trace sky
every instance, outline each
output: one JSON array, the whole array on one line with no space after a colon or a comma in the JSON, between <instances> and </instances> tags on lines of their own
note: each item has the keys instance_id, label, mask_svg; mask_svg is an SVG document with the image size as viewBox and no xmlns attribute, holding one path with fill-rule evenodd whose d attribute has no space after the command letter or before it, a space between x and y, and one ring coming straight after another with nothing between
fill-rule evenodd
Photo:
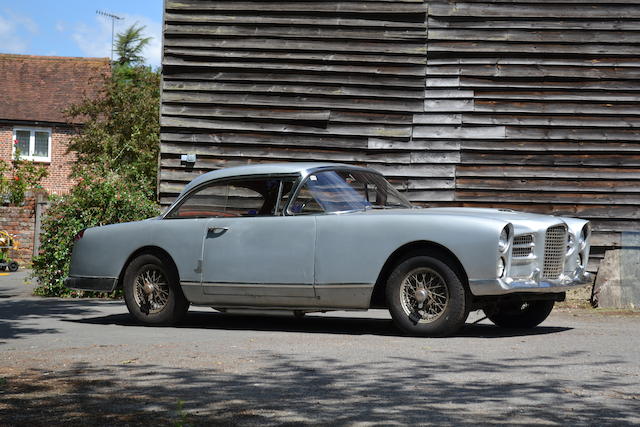
<instances>
[{"instance_id":1,"label":"sky","mask_svg":"<svg viewBox=\"0 0 640 427\"><path fill-rule=\"evenodd\" d=\"M144 34L153 39L143 53L149 65L156 67L160 66L161 50L161 33L163 0L0 0L0 53L6 53L53 56L111 57L111 38L112 30L111 19L97 14L98 10L117 15L124 19L115 23L115 34L136 23L146 26Z\"/></svg>"}]
</instances>

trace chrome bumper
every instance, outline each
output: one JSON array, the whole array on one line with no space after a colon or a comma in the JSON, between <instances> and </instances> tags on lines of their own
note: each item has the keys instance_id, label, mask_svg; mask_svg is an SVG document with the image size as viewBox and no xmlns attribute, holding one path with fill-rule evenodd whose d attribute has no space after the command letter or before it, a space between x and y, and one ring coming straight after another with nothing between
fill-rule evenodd
<instances>
[{"instance_id":1,"label":"chrome bumper","mask_svg":"<svg viewBox=\"0 0 640 427\"><path fill-rule=\"evenodd\" d=\"M577 269L572 276L562 274L557 280L547 280L541 279L539 270L536 270L529 278L522 280L515 280L511 278L487 280L470 280L469 283L472 294L476 296L482 296L503 295L520 292L533 293L556 293L564 292L573 288L581 286L591 282L593 278L592 274L587 272L582 269Z\"/></svg>"},{"instance_id":2,"label":"chrome bumper","mask_svg":"<svg viewBox=\"0 0 640 427\"><path fill-rule=\"evenodd\" d=\"M111 292L115 290L117 285L118 280L117 278L93 277L69 276L64 281L64 285L68 288L72 289L88 291Z\"/></svg>"}]
</instances>

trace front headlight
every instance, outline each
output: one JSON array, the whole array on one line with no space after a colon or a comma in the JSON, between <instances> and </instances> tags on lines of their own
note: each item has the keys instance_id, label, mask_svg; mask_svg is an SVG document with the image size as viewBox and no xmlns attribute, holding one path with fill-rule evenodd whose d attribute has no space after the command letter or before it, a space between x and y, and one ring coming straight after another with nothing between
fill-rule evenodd
<instances>
[{"instance_id":1,"label":"front headlight","mask_svg":"<svg viewBox=\"0 0 640 427\"><path fill-rule=\"evenodd\" d=\"M503 253L506 252L509 246L509 227L507 226L505 227L504 227L501 233L499 238L498 247L499 251Z\"/></svg>"},{"instance_id":2,"label":"front headlight","mask_svg":"<svg viewBox=\"0 0 640 427\"><path fill-rule=\"evenodd\" d=\"M578 242L579 244L581 249L585 249L584 248L591 233L591 228L590 223L586 223L583 227L580 233Z\"/></svg>"},{"instance_id":3,"label":"front headlight","mask_svg":"<svg viewBox=\"0 0 640 427\"><path fill-rule=\"evenodd\" d=\"M577 267L581 268L585 268L586 266L584 261L583 254L579 254L577 262Z\"/></svg>"},{"instance_id":4,"label":"front headlight","mask_svg":"<svg viewBox=\"0 0 640 427\"><path fill-rule=\"evenodd\" d=\"M566 251L566 255L568 256L573 252L575 243L575 237L573 233L569 233L568 235Z\"/></svg>"},{"instance_id":5,"label":"front headlight","mask_svg":"<svg viewBox=\"0 0 640 427\"><path fill-rule=\"evenodd\" d=\"M503 257L500 257L498 260L496 271L497 276L498 278L502 278L504 276L505 270L505 261Z\"/></svg>"}]
</instances>

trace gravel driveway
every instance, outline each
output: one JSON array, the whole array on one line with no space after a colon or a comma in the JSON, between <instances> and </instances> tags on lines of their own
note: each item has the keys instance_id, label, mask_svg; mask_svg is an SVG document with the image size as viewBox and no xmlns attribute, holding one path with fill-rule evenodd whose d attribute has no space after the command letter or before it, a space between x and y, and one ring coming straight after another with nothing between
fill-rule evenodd
<instances>
[{"instance_id":1,"label":"gravel driveway","mask_svg":"<svg viewBox=\"0 0 640 427\"><path fill-rule=\"evenodd\" d=\"M322 424L355 425L429 424L474 425L491 423L515 425L637 425L640 421L640 315L606 315L583 310L558 310L540 327L530 331L498 329L486 321L468 326L455 338L433 339L404 337L395 330L386 311L326 313L304 317L223 315L207 308L194 308L180 327L142 327L131 322L123 302L30 298L30 288L21 283L23 274L0 277L0 425L89 424L240 425Z\"/></svg>"}]
</instances>

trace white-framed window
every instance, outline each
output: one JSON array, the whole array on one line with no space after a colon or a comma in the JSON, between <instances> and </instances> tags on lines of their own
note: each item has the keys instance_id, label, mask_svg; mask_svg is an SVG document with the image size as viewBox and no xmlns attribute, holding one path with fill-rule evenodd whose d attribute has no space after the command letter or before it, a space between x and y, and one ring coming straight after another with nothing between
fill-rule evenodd
<instances>
[{"instance_id":1,"label":"white-framed window","mask_svg":"<svg viewBox=\"0 0 640 427\"><path fill-rule=\"evenodd\" d=\"M52 141L51 134L51 129L47 128L14 128L13 137L14 142L13 149L13 154L15 159L16 151L19 150L21 159L34 161L51 163L51 145Z\"/></svg>"}]
</instances>

